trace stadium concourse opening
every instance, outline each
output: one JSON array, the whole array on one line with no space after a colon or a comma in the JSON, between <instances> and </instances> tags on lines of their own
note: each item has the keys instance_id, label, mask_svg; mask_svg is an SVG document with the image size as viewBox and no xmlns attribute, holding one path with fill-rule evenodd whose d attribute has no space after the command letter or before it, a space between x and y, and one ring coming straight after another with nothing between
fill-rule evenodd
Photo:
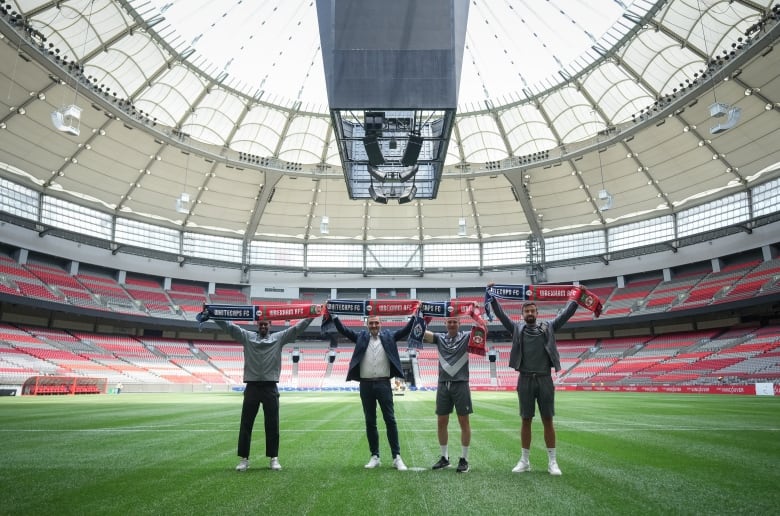
<instances>
[{"instance_id":1,"label":"stadium concourse opening","mask_svg":"<svg viewBox=\"0 0 780 516\"><path fill-rule=\"evenodd\" d=\"M106 393L107 383L107 378L101 378L60 376L33 376L24 381L22 388L22 395L45 395L86 394L101 394Z\"/></svg>"}]
</instances>

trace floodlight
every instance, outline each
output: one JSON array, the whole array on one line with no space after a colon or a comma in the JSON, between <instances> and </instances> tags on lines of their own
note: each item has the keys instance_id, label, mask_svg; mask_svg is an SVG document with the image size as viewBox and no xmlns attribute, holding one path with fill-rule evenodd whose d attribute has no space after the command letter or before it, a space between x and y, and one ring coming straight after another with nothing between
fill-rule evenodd
<instances>
[{"instance_id":1,"label":"floodlight","mask_svg":"<svg viewBox=\"0 0 780 516\"><path fill-rule=\"evenodd\" d=\"M327 215L323 215L321 219L320 228L320 234L327 235L329 234L329 218Z\"/></svg>"}]
</instances>

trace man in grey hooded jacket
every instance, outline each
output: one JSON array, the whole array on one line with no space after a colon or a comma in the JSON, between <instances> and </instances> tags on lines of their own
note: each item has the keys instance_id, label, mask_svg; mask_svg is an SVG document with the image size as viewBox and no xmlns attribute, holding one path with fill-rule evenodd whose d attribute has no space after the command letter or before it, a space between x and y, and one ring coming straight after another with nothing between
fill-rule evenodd
<instances>
[{"instance_id":1,"label":"man in grey hooded jacket","mask_svg":"<svg viewBox=\"0 0 780 516\"><path fill-rule=\"evenodd\" d=\"M553 423L555 387L550 370L561 371L560 359L555 337L555 331L562 327L575 312L578 306L576 301L581 293L580 287L573 287L567 303L562 311L550 321L537 322L538 309L534 302L528 301L522 304L522 322L515 323L503 311L500 304L495 298L491 300L491 307L502 324L512 335L512 346L508 365L520 373L517 384L521 423L521 458L512 471L518 473L530 471L531 424L535 413L535 405L538 404L544 431L544 438L548 455L548 473L557 476L561 475L556 456L556 436Z\"/></svg>"}]
</instances>

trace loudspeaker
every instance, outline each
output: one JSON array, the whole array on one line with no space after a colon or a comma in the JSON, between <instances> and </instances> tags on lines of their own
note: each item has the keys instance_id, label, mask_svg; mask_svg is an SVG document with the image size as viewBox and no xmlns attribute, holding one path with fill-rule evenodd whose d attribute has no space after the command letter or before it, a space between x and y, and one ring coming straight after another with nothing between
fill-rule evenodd
<instances>
[{"instance_id":1,"label":"loudspeaker","mask_svg":"<svg viewBox=\"0 0 780 516\"><path fill-rule=\"evenodd\" d=\"M719 134L728 130L735 126L738 122L741 116L741 108L737 107L733 107L728 110L728 116L726 121L715 126L710 129L711 134Z\"/></svg>"},{"instance_id":2,"label":"loudspeaker","mask_svg":"<svg viewBox=\"0 0 780 516\"><path fill-rule=\"evenodd\" d=\"M331 364L335 362L336 356L335 352L332 352L332 351L328 353L328 357L327 358L329 363L331 363Z\"/></svg>"},{"instance_id":3,"label":"loudspeaker","mask_svg":"<svg viewBox=\"0 0 780 516\"><path fill-rule=\"evenodd\" d=\"M416 164L420 154L423 138L418 135L410 134L408 140L401 162L401 166L409 167Z\"/></svg>"},{"instance_id":4,"label":"loudspeaker","mask_svg":"<svg viewBox=\"0 0 780 516\"><path fill-rule=\"evenodd\" d=\"M388 200L384 193L381 189L377 191L372 183L369 188L369 194L373 201L379 203L383 204L387 204Z\"/></svg>"},{"instance_id":5,"label":"loudspeaker","mask_svg":"<svg viewBox=\"0 0 780 516\"><path fill-rule=\"evenodd\" d=\"M402 182L406 182L410 179L416 175L419 170L419 165L415 165L406 171L399 173L399 180Z\"/></svg>"},{"instance_id":6,"label":"loudspeaker","mask_svg":"<svg viewBox=\"0 0 780 516\"><path fill-rule=\"evenodd\" d=\"M385 112L365 112L364 128L366 135L381 135L384 123Z\"/></svg>"},{"instance_id":7,"label":"loudspeaker","mask_svg":"<svg viewBox=\"0 0 780 516\"><path fill-rule=\"evenodd\" d=\"M81 108L75 105L69 105L51 113L52 122L55 128L59 131L67 133L78 137L80 133L79 125L81 112Z\"/></svg>"},{"instance_id":8,"label":"loudspeaker","mask_svg":"<svg viewBox=\"0 0 780 516\"><path fill-rule=\"evenodd\" d=\"M381 151L376 135L368 135L363 138L364 145L370 166L376 167L384 164L385 160Z\"/></svg>"},{"instance_id":9,"label":"loudspeaker","mask_svg":"<svg viewBox=\"0 0 780 516\"><path fill-rule=\"evenodd\" d=\"M402 195L399 199L399 204L405 204L410 202L414 200L416 196L417 191L417 187L413 183L413 185L405 190Z\"/></svg>"},{"instance_id":10,"label":"loudspeaker","mask_svg":"<svg viewBox=\"0 0 780 516\"><path fill-rule=\"evenodd\" d=\"M493 350L492 349L489 353L488 351L488 358L489 362L494 363L496 362L497 356L497 352Z\"/></svg>"},{"instance_id":11,"label":"loudspeaker","mask_svg":"<svg viewBox=\"0 0 780 516\"><path fill-rule=\"evenodd\" d=\"M292 353L292 362L294 363L298 363L300 360L300 353L297 351L296 351Z\"/></svg>"},{"instance_id":12,"label":"loudspeaker","mask_svg":"<svg viewBox=\"0 0 780 516\"><path fill-rule=\"evenodd\" d=\"M376 179L381 182L385 181L387 177L387 174L373 166L369 165L367 168L370 175L375 179Z\"/></svg>"}]
</instances>

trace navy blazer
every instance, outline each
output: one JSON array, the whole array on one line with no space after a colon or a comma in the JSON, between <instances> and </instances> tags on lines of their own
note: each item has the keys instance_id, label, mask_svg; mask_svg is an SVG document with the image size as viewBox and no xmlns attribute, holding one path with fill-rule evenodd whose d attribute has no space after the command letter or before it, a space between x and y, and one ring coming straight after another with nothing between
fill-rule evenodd
<instances>
[{"instance_id":1,"label":"navy blazer","mask_svg":"<svg viewBox=\"0 0 780 516\"><path fill-rule=\"evenodd\" d=\"M360 364L367 350L370 339L370 335L369 331L365 329L357 333L346 327L342 324L338 317L334 317L333 320L337 331L356 344L349 366L347 377L347 381L353 380L360 381ZM404 375L397 346L397 342L406 338L410 333L415 321L413 316L404 328L394 332L387 330L380 330L379 334L380 340L389 360L391 372L391 377L399 377L403 379Z\"/></svg>"}]
</instances>

